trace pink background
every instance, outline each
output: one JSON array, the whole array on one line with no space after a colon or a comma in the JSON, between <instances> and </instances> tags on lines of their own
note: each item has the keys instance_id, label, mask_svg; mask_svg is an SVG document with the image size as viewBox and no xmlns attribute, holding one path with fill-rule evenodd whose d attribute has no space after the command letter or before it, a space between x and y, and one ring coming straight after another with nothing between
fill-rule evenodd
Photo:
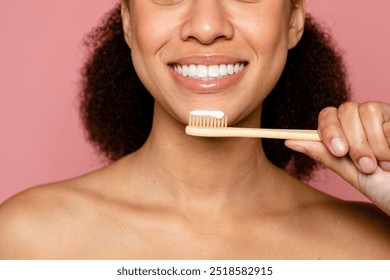
<instances>
[{"instance_id":1,"label":"pink background","mask_svg":"<svg viewBox=\"0 0 390 280\"><path fill-rule=\"evenodd\" d=\"M85 139L78 116L77 105L78 73L83 55L81 38L97 21L104 12L114 5L115 0L71 0L67 1L36 0L32 1L0 1L0 8L0 189L0 203L14 194L34 185L73 177L102 166L102 160L94 152ZM308 10L332 31L344 52L350 72L355 94L354 99L359 101L372 100L390 101L390 40L389 36L390 18L387 14L390 9L390 2L386 0L377 0L370 4L366 1L329 0L321 1L307 0ZM345 199L364 199L354 189L330 172L325 171L320 173L312 184L325 191Z\"/></svg>"}]
</instances>

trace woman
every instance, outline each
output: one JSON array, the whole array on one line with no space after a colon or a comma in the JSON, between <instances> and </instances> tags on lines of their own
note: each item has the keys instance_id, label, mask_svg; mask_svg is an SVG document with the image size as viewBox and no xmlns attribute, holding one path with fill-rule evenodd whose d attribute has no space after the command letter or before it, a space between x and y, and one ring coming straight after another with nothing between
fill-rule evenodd
<instances>
[{"instance_id":1,"label":"woman","mask_svg":"<svg viewBox=\"0 0 390 280\"><path fill-rule=\"evenodd\" d=\"M278 107L279 92L284 99L298 100L307 107L306 87L294 89L297 96L282 96L290 87L301 86L306 81L291 80L298 64L286 64L287 58L298 44L304 32L305 18L304 0L289 1L131 0L122 2L121 19L128 55L118 56L125 61L130 54L138 78L127 81L120 71L114 78L119 82L132 83L128 98L119 98L114 93L122 90L116 81L93 83L93 77L103 77L117 69L114 62L106 67L102 60L123 49L92 45L103 51L86 64L83 104L84 119L91 138L112 158L118 160L105 168L78 178L34 188L13 198L0 207L0 258L111 259L343 259L390 258L390 218L384 213L369 204L348 203L318 192L292 176L288 172L302 178L309 175L313 165L295 155L278 152L279 142L231 138L212 139L191 137L184 133L189 111L196 109L220 109L229 116L229 126L258 127L273 123L268 111L285 109L286 114L299 108ZM319 161L342 176L389 214L390 152L389 105L381 103L359 104L348 102L338 108L328 107L320 113L318 125L322 143L286 140L286 145ZM177 70L186 65L214 66L239 65L237 71L228 75L220 73L201 80L197 71L188 76ZM330 81L333 89L340 88L340 96L334 95L330 100L337 102L345 100L347 89L338 56L326 56L327 51L323 49L315 59L332 58L338 67ZM120 38L113 32L117 23L114 13L105 24L109 33L104 43ZM148 128L151 122L150 131L132 130L121 109L131 112L133 122ZM153 106L135 108L125 103L133 98ZM108 103L103 97L105 92L100 86L111 87ZM153 97L143 94L143 85ZM106 35L104 27L99 34L104 39ZM309 39L318 35L310 24L313 32ZM307 120L317 118L308 112ZM130 135L120 141L117 135ZM298 119L297 124L304 124L306 120Z\"/></svg>"}]
</instances>

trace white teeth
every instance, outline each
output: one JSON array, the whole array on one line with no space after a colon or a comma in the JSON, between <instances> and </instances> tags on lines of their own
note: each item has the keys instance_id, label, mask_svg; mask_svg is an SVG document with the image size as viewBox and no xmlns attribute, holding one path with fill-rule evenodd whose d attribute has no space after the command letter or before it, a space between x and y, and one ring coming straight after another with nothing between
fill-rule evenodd
<instances>
[{"instance_id":1,"label":"white teeth","mask_svg":"<svg viewBox=\"0 0 390 280\"><path fill-rule=\"evenodd\" d=\"M207 66L202 65L198 65L197 67L197 71L196 76L200 78L207 78L208 76L208 70Z\"/></svg>"},{"instance_id":2,"label":"white teeth","mask_svg":"<svg viewBox=\"0 0 390 280\"><path fill-rule=\"evenodd\" d=\"M189 70L187 65L183 65L182 68L182 75L184 76L188 76L189 74Z\"/></svg>"},{"instance_id":3,"label":"white teeth","mask_svg":"<svg viewBox=\"0 0 390 280\"><path fill-rule=\"evenodd\" d=\"M187 68L189 68L189 72L188 76L191 77L196 77L197 75L197 67L195 65L191 65Z\"/></svg>"},{"instance_id":4,"label":"white teeth","mask_svg":"<svg viewBox=\"0 0 390 280\"><path fill-rule=\"evenodd\" d=\"M212 65L208 66L204 65L196 65L192 64L188 65L176 65L172 67L175 72L181 75L190 77L196 79L205 79L203 80L212 79L217 79L225 77L229 75L237 74L244 69L244 63L238 64L230 64Z\"/></svg>"},{"instance_id":5,"label":"white teeth","mask_svg":"<svg viewBox=\"0 0 390 280\"><path fill-rule=\"evenodd\" d=\"M227 65L224 65L224 64L219 67L220 74L221 76L225 76L228 75Z\"/></svg>"},{"instance_id":6,"label":"white teeth","mask_svg":"<svg viewBox=\"0 0 390 280\"><path fill-rule=\"evenodd\" d=\"M238 73L240 69L239 65L237 63L234 67L234 73Z\"/></svg>"},{"instance_id":7,"label":"white teeth","mask_svg":"<svg viewBox=\"0 0 390 280\"><path fill-rule=\"evenodd\" d=\"M219 66L217 65L211 65L213 66L208 66L208 77L212 78L216 78L220 76Z\"/></svg>"},{"instance_id":8,"label":"white teeth","mask_svg":"<svg viewBox=\"0 0 390 280\"><path fill-rule=\"evenodd\" d=\"M235 74L234 73L234 65L229 64L228 66L227 64L227 71L229 75Z\"/></svg>"}]
</instances>

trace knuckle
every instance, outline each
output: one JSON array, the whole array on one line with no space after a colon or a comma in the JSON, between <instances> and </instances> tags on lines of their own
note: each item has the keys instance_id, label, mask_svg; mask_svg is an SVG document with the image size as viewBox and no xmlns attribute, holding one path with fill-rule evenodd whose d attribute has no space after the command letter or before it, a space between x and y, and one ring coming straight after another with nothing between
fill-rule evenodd
<instances>
[{"instance_id":1,"label":"knuckle","mask_svg":"<svg viewBox=\"0 0 390 280\"><path fill-rule=\"evenodd\" d=\"M381 113L381 107L379 103L377 102L370 101L368 102L367 102L360 104L359 109L359 114L364 116L366 115L368 116L377 115Z\"/></svg>"},{"instance_id":2,"label":"knuckle","mask_svg":"<svg viewBox=\"0 0 390 280\"><path fill-rule=\"evenodd\" d=\"M355 143L353 144L355 145L351 145L349 152L349 154L351 158L356 160L364 156L373 154L373 152L367 144L360 141Z\"/></svg>"},{"instance_id":3,"label":"knuckle","mask_svg":"<svg viewBox=\"0 0 390 280\"><path fill-rule=\"evenodd\" d=\"M348 101L342 104L338 107L338 115L341 117L347 116L351 114L352 114L358 110L358 106L359 106L356 102L350 101Z\"/></svg>"},{"instance_id":4,"label":"knuckle","mask_svg":"<svg viewBox=\"0 0 390 280\"><path fill-rule=\"evenodd\" d=\"M318 130L321 137L321 139L322 139L328 142L334 137L340 137L339 128L340 127L334 124L329 124L327 125L319 125Z\"/></svg>"},{"instance_id":5,"label":"knuckle","mask_svg":"<svg viewBox=\"0 0 390 280\"><path fill-rule=\"evenodd\" d=\"M322 119L327 118L329 115L334 114L334 113L337 109L334 107L327 107L323 109L322 109L319 114L319 118Z\"/></svg>"},{"instance_id":6,"label":"knuckle","mask_svg":"<svg viewBox=\"0 0 390 280\"><path fill-rule=\"evenodd\" d=\"M389 147L373 147L373 150L376 157L377 158L381 160L382 159L389 159L390 157L390 151Z\"/></svg>"},{"instance_id":7,"label":"knuckle","mask_svg":"<svg viewBox=\"0 0 390 280\"><path fill-rule=\"evenodd\" d=\"M333 133L338 131L339 127L339 125L337 115L337 109L334 107L327 107L322 110L319 115L318 130L321 136L325 138L329 138Z\"/></svg>"},{"instance_id":8,"label":"knuckle","mask_svg":"<svg viewBox=\"0 0 390 280\"><path fill-rule=\"evenodd\" d=\"M387 140L388 138L390 142L390 121L383 124L383 131L386 138Z\"/></svg>"}]
</instances>

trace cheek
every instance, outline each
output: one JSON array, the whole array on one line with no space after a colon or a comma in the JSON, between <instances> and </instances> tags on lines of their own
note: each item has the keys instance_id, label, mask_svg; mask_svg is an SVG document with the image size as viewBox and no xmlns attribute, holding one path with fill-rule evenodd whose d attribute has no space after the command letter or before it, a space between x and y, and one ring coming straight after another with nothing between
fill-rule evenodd
<instances>
[{"instance_id":1,"label":"cheek","mask_svg":"<svg viewBox=\"0 0 390 280\"><path fill-rule=\"evenodd\" d=\"M166 83L168 76L167 66L162 58L162 52L159 50L164 49L166 42L166 38L172 37L169 32L168 37L160 32L156 32L156 30L161 29L161 26L155 25L140 24L134 29L133 38L133 47L131 52L134 69L145 87L153 97L161 102L162 96L166 95L165 93L171 91L166 89L169 83Z\"/></svg>"},{"instance_id":2,"label":"cheek","mask_svg":"<svg viewBox=\"0 0 390 280\"><path fill-rule=\"evenodd\" d=\"M148 53L155 53L159 51L172 37L174 33L174 24L172 20L168 20L165 16L161 16L161 12L149 11L142 14L142 11L136 14L134 20L133 37L133 41L143 52Z\"/></svg>"},{"instance_id":3,"label":"cheek","mask_svg":"<svg viewBox=\"0 0 390 280\"><path fill-rule=\"evenodd\" d=\"M134 27L133 29L132 44L133 48L135 48L139 49L139 51L143 52L148 53L152 52L156 42L157 42L158 38L156 38L154 33L156 32L154 28L152 27L155 25L147 24L146 23L144 18L143 20L135 21L137 22Z\"/></svg>"},{"instance_id":4,"label":"cheek","mask_svg":"<svg viewBox=\"0 0 390 280\"><path fill-rule=\"evenodd\" d=\"M252 32L249 38L252 40L252 46L262 52L267 53L273 53L281 48L283 50L288 51L288 31L285 25L279 23L267 21L265 20L264 22L260 23L258 28Z\"/></svg>"},{"instance_id":5,"label":"cheek","mask_svg":"<svg viewBox=\"0 0 390 280\"><path fill-rule=\"evenodd\" d=\"M246 30L252 30L252 33L246 35L250 46L255 54L255 65L256 67L255 74L258 78L258 82L263 89L268 93L274 87L284 69L287 58L288 50L288 23L287 25L281 16L279 21L277 17L273 18L266 16L257 22L257 27L250 29L249 25Z\"/></svg>"},{"instance_id":6,"label":"cheek","mask_svg":"<svg viewBox=\"0 0 390 280\"><path fill-rule=\"evenodd\" d=\"M159 24L152 20L150 16L134 16L133 21L131 48L131 53L134 67L138 75L145 85L149 84L148 80L153 79L154 73L152 69L160 66L159 61L155 59L159 51L166 41L164 28L160 27L165 25ZM142 15L142 13L140 12L136 14Z\"/></svg>"},{"instance_id":7,"label":"cheek","mask_svg":"<svg viewBox=\"0 0 390 280\"><path fill-rule=\"evenodd\" d=\"M276 1L268 5L263 9L259 9L259 13L249 13L241 15L242 20L236 22L240 27L240 31L244 33L246 37L251 43L252 47L257 50L266 53L272 53L280 47L284 48L288 51L288 40L289 20L290 14L289 5L281 5L283 4ZM243 26L239 24L243 22Z\"/></svg>"},{"instance_id":8,"label":"cheek","mask_svg":"<svg viewBox=\"0 0 390 280\"><path fill-rule=\"evenodd\" d=\"M248 87L252 88L248 88L248 92L253 92L258 104L262 102L265 97L269 94L276 84L282 73L287 59L288 49L288 25L280 14L279 17L273 17L268 15L264 15L251 22L252 23L241 27L245 32L245 40L254 54L253 70L250 74L250 78L253 79L254 83L248 83Z\"/></svg>"}]
</instances>

